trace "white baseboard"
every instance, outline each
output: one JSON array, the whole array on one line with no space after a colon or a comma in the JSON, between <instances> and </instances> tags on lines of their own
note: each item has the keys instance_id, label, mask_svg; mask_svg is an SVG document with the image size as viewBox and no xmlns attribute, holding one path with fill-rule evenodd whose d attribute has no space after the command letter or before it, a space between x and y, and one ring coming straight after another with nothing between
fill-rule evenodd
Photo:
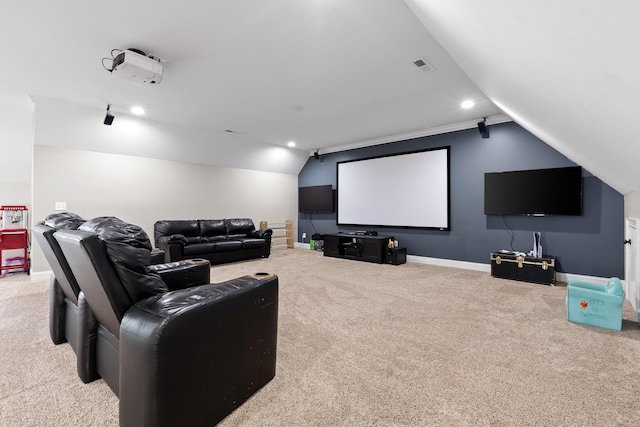
<instances>
[{"instance_id":1,"label":"white baseboard","mask_svg":"<svg viewBox=\"0 0 640 427\"><path fill-rule=\"evenodd\" d=\"M457 268L479 271L490 273L491 269L491 264L477 263L464 261L427 257L412 255L407 255L407 262L411 262ZM568 273L556 272L556 280L562 282L567 282L569 278L602 284L606 284L609 278ZM296 242L294 245L295 248L310 249L310 243L304 243Z\"/></svg>"},{"instance_id":2,"label":"white baseboard","mask_svg":"<svg viewBox=\"0 0 640 427\"><path fill-rule=\"evenodd\" d=\"M421 256L407 255L407 262L412 262L450 267L487 272L491 273L491 264L474 263L470 262L444 259L424 257ZM608 282L609 278L568 273L556 272L556 281L567 282L569 278L602 284L606 284Z\"/></svg>"},{"instance_id":3,"label":"white baseboard","mask_svg":"<svg viewBox=\"0 0 640 427\"><path fill-rule=\"evenodd\" d=\"M569 278L577 280L585 281L600 284L606 284L610 278L606 278L593 276L589 276L576 274L556 272L556 278L558 281L567 282Z\"/></svg>"},{"instance_id":4,"label":"white baseboard","mask_svg":"<svg viewBox=\"0 0 640 427\"><path fill-rule=\"evenodd\" d=\"M474 263L472 262L453 260L410 255L407 256L407 261L411 262L449 267L459 268L463 269L487 272L491 272L490 264Z\"/></svg>"}]
</instances>

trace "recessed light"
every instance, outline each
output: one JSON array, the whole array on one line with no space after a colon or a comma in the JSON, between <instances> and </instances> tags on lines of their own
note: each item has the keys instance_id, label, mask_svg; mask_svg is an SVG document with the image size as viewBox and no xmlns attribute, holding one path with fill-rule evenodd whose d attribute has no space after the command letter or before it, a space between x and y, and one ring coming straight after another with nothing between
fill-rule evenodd
<instances>
[{"instance_id":1,"label":"recessed light","mask_svg":"<svg viewBox=\"0 0 640 427\"><path fill-rule=\"evenodd\" d=\"M131 110L132 113L138 115L143 115L145 112L143 108L139 106L134 106L136 107L132 107Z\"/></svg>"},{"instance_id":2,"label":"recessed light","mask_svg":"<svg viewBox=\"0 0 640 427\"><path fill-rule=\"evenodd\" d=\"M290 147L295 147L295 145L296 145L294 141L290 141L286 144Z\"/></svg>"},{"instance_id":3,"label":"recessed light","mask_svg":"<svg viewBox=\"0 0 640 427\"><path fill-rule=\"evenodd\" d=\"M466 109L471 108L475 105L474 101L470 100L466 100L461 103L461 108L462 108Z\"/></svg>"}]
</instances>

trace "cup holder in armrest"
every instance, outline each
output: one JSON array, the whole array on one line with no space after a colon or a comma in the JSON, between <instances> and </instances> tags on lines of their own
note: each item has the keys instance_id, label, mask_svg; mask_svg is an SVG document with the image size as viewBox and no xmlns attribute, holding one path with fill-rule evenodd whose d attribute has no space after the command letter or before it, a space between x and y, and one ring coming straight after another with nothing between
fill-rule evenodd
<instances>
[{"instance_id":1,"label":"cup holder in armrest","mask_svg":"<svg viewBox=\"0 0 640 427\"><path fill-rule=\"evenodd\" d=\"M257 272L247 276L261 280L266 280L271 278L275 276L275 275L271 273L261 272Z\"/></svg>"},{"instance_id":2,"label":"cup holder in armrest","mask_svg":"<svg viewBox=\"0 0 640 427\"><path fill-rule=\"evenodd\" d=\"M185 260L186 263L196 265L203 264L208 262L208 260L200 258L195 258L193 259L189 259Z\"/></svg>"}]
</instances>

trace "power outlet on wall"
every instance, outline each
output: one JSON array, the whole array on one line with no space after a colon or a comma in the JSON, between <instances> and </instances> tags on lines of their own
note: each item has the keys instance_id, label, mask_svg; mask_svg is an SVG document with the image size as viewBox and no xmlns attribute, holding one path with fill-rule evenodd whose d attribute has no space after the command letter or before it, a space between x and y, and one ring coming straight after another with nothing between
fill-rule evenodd
<instances>
[{"instance_id":1,"label":"power outlet on wall","mask_svg":"<svg viewBox=\"0 0 640 427\"><path fill-rule=\"evenodd\" d=\"M302 233L302 238L303 240L306 239L306 233Z\"/></svg>"},{"instance_id":2,"label":"power outlet on wall","mask_svg":"<svg viewBox=\"0 0 640 427\"><path fill-rule=\"evenodd\" d=\"M67 208L66 205L66 202L55 202L55 210L59 211L68 209Z\"/></svg>"}]
</instances>

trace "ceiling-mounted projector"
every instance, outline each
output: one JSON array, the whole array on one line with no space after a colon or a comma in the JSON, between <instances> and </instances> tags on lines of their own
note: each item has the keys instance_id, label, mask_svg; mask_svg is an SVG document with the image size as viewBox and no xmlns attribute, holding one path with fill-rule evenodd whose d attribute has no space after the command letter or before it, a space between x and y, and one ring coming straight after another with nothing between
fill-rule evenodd
<instances>
[{"instance_id":1,"label":"ceiling-mounted projector","mask_svg":"<svg viewBox=\"0 0 640 427\"><path fill-rule=\"evenodd\" d=\"M157 84L162 80L163 66L159 58L151 56L146 56L143 52L136 49L128 49L123 51L114 57L111 70L112 74L116 75L124 79L132 81L137 84L145 86Z\"/></svg>"}]
</instances>

